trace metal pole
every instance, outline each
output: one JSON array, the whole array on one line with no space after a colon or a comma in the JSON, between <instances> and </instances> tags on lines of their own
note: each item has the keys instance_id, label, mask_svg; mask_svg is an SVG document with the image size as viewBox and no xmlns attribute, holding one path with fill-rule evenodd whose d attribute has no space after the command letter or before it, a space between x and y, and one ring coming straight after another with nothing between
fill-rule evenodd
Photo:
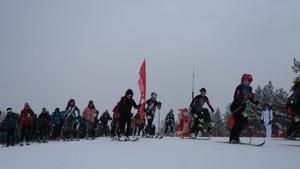
<instances>
[{"instance_id":1,"label":"metal pole","mask_svg":"<svg viewBox=\"0 0 300 169\"><path fill-rule=\"evenodd\" d=\"M160 110L159 108L158 115L158 137L160 134Z\"/></svg>"},{"instance_id":2,"label":"metal pole","mask_svg":"<svg viewBox=\"0 0 300 169\"><path fill-rule=\"evenodd\" d=\"M195 67L193 67L193 71L192 84L192 99L194 99L194 88L195 74Z\"/></svg>"}]
</instances>

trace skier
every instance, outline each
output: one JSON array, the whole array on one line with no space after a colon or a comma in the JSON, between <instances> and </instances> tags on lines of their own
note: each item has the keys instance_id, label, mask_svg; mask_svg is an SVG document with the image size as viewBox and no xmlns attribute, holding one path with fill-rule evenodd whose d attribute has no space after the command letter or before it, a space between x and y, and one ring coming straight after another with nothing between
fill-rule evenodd
<instances>
[{"instance_id":1,"label":"skier","mask_svg":"<svg viewBox=\"0 0 300 169\"><path fill-rule=\"evenodd\" d=\"M272 136L272 127L273 115L272 108L269 104L265 104L264 107L265 110L262 112L261 123L265 125L266 131L266 136L267 138L271 138Z\"/></svg>"},{"instance_id":2,"label":"skier","mask_svg":"<svg viewBox=\"0 0 300 169\"><path fill-rule=\"evenodd\" d=\"M42 108L42 112L41 113L38 117L38 122L39 138L39 142L43 142L44 143L48 142L50 130L51 122L51 118L49 113L46 108Z\"/></svg>"},{"instance_id":3,"label":"skier","mask_svg":"<svg viewBox=\"0 0 300 169\"><path fill-rule=\"evenodd\" d=\"M253 80L253 79L252 75L248 74L243 74L241 80L241 84L236 88L233 101L230 108L232 113L231 115L229 129L230 127L230 137L229 141L232 143L236 144L240 143L239 135L240 133L247 124L248 122L248 117L243 115L244 111L245 112L248 100L258 106L259 102L255 100L255 95L252 91L252 87L250 86Z\"/></svg>"},{"instance_id":4,"label":"skier","mask_svg":"<svg viewBox=\"0 0 300 169\"><path fill-rule=\"evenodd\" d=\"M72 139L70 140L77 138L77 123L79 123L80 117L80 111L76 105L76 103L74 99L70 99L64 112L64 116L63 131L62 131L64 136L64 140L68 139Z\"/></svg>"},{"instance_id":5,"label":"skier","mask_svg":"<svg viewBox=\"0 0 300 169\"><path fill-rule=\"evenodd\" d=\"M82 116L85 120L86 124L86 131L85 135L86 139L92 138L93 140L92 136L93 132L92 133L94 123L94 119L96 115L97 110L96 109L94 105L94 102L91 100L90 100L88 105L84 110Z\"/></svg>"},{"instance_id":6,"label":"skier","mask_svg":"<svg viewBox=\"0 0 300 169\"><path fill-rule=\"evenodd\" d=\"M12 146L14 146L15 140L15 133L17 126L18 119L18 115L12 111L12 108L7 108L7 114L4 121L5 127L7 132L6 139L6 145L7 147Z\"/></svg>"},{"instance_id":7,"label":"skier","mask_svg":"<svg viewBox=\"0 0 300 169\"><path fill-rule=\"evenodd\" d=\"M117 139L120 138L120 125L121 117L119 109L119 103L120 105L119 101L115 107L114 107L112 111L113 111L113 116L111 124L111 133L110 131L111 136L113 139Z\"/></svg>"},{"instance_id":8,"label":"skier","mask_svg":"<svg viewBox=\"0 0 300 169\"><path fill-rule=\"evenodd\" d=\"M2 122L0 122L0 145L4 145L6 141L6 131L4 121Z\"/></svg>"},{"instance_id":9,"label":"skier","mask_svg":"<svg viewBox=\"0 0 300 169\"><path fill-rule=\"evenodd\" d=\"M146 111L145 109L147 121L147 125L145 130L147 138L148 137L152 137L154 136L150 134L150 132L153 122L156 110L157 109L161 110L161 104L162 106L161 102L158 102L157 99L157 95L158 97L157 93L153 92L152 94L151 92L151 98L146 101Z\"/></svg>"},{"instance_id":10,"label":"skier","mask_svg":"<svg viewBox=\"0 0 300 169\"><path fill-rule=\"evenodd\" d=\"M295 140L295 133L296 129L300 126L300 79L298 79L294 81L294 84L291 89L292 94L288 99L286 106L289 117L291 119L291 123L289 128L287 132L287 135L286 139L293 140Z\"/></svg>"},{"instance_id":11,"label":"skier","mask_svg":"<svg viewBox=\"0 0 300 169\"><path fill-rule=\"evenodd\" d=\"M208 109L204 108L203 107L205 103L206 103L211 110L212 114L214 111L214 109L211 104L208 97L206 96L207 92L205 88L201 88L200 91L200 95L196 96L192 101L189 108L193 121L191 128L192 128L193 137L197 137L199 131L202 131L202 136L207 135L208 135L206 131L207 130L209 130L210 119L210 115ZM204 133L205 131L205 135Z\"/></svg>"},{"instance_id":12,"label":"skier","mask_svg":"<svg viewBox=\"0 0 300 169\"><path fill-rule=\"evenodd\" d=\"M174 112L173 114L174 110L172 108L167 115L165 119L165 133L167 136L168 132L169 127L170 129L170 131L173 135L174 131L174 127L175 123Z\"/></svg>"},{"instance_id":13,"label":"skier","mask_svg":"<svg viewBox=\"0 0 300 169\"><path fill-rule=\"evenodd\" d=\"M6 141L6 131L4 121L5 117L4 112L0 110L0 144L3 144L4 145Z\"/></svg>"},{"instance_id":14,"label":"skier","mask_svg":"<svg viewBox=\"0 0 300 169\"><path fill-rule=\"evenodd\" d=\"M31 134L30 138L32 142L37 141L39 141L39 136L40 138L38 128L38 119L37 114L34 114L32 118L32 121Z\"/></svg>"},{"instance_id":15,"label":"skier","mask_svg":"<svg viewBox=\"0 0 300 169\"><path fill-rule=\"evenodd\" d=\"M52 139L57 140L59 139L60 134L62 126L63 116L62 118L62 113L61 113L59 108L56 108L54 112L53 112L51 116L51 120L53 127Z\"/></svg>"},{"instance_id":16,"label":"skier","mask_svg":"<svg viewBox=\"0 0 300 169\"><path fill-rule=\"evenodd\" d=\"M120 114L120 124L121 140L126 140L124 141L130 140L129 136L132 134L131 127L131 120L132 114L131 110L133 106L136 110L137 109L142 105L139 104L138 106L136 103L133 99L133 95L134 95L133 91L130 89L128 89L125 94L125 96L123 96L119 102L119 106L118 107Z\"/></svg>"},{"instance_id":17,"label":"skier","mask_svg":"<svg viewBox=\"0 0 300 169\"><path fill-rule=\"evenodd\" d=\"M104 111L100 118L100 121L101 131L102 129L101 133L106 136L109 134L109 129L108 124L110 120L111 122L112 118L109 113L108 110L105 110L105 113Z\"/></svg>"},{"instance_id":18,"label":"skier","mask_svg":"<svg viewBox=\"0 0 300 169\"><path fill-rule=\"evenodd\" d=\"M34 112L32 110L29 104L30 103L25 103L25 106L21 112L19 120L21 124L21 132L20 145L23 146L24 139L24 137L26 141L26 145L29 145L31 130L32 132L31 128L32 128Z\"/></svg>"}]
</instances>

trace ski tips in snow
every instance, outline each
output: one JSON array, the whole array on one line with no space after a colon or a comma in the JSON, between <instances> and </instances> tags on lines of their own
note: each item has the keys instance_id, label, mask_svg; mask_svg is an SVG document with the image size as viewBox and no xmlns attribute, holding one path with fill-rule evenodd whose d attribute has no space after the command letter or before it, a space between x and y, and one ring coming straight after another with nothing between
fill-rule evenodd
<instances>
[{"instance_id":1,"label":"ski tips in snow","mask_svg":"<svg viewBox=\"0 0 300 169\"><path fill-rule=\"evenodd\" d=\"M113 137L112 140L113 141L128 142L128 141L135 142L139 140L139 138L137 137L128 138L130 137L126 138L128 137Z\"/></svg>"}]
</instances>

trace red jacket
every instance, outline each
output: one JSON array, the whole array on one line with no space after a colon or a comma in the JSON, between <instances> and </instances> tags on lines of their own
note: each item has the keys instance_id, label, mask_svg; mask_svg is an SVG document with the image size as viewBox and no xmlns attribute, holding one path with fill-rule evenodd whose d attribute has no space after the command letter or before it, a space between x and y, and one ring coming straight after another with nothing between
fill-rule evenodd
<instances>
[{"instance_id":1,"label":"red jacket","mask_svg":"<svg viewBox=\"0 0 300 169\"><path fill-rule=\"evenodd\" d=\"M26 109L24 108L21 112L20 116L20 120L21 124L27 126L31 126L33 121L34 111L33 113L32 109L28 108L30 109Z\"/></svg>"}]
</instances>

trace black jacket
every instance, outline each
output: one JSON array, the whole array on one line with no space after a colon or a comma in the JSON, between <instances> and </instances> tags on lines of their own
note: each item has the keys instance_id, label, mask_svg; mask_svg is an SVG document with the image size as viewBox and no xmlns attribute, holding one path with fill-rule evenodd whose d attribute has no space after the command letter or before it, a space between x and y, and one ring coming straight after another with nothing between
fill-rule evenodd
<instances>
[{"instance_id":1,"label":"black jacket","mask_svg":"<svg viewBox=\"0 0 300 169\"><path fill-rule=\"evenodd\" d=\"M231 111L233 112L237 111L237 110L242 112L243 111L246 109L247 102L248 100L252 102L252 103L256 103L254 101L254 97L252 95L252 88L251 86L247 86L243 84L240 84L236 89L234 95L234 99L231 105Z\"/></svg>"},{"instance_id":2,"label":"black jacket","mask_svg":"<svg viewBox=\"0 0 300 169\"><path fill-rule=\"evenodd\" d=\"M125 96L123 96L120 101L118 106L121 118L131 118L131 112L133 106L136 110L137 109L142 105L137 105L135 101L133 99L129 99Z\"/></svg>"},{"instance_id":3,"label":"black jacket","mask_svg":"<svg viewBox=\"0 0 300 169\"><path fill-rule=\"evenodd\" d=\"M103 124L106 124L106 126L111 119L112 121L112 118L108 112L104 112L101 116L100 118L100 122Z\"/></svg>"},{"instance_id":4,"label":"black jacket","mask_svg":"<svg viewBox=\"0 0 300 169\"><path fill-rule=\"evenodd\" d=\"M166 124L174 124L175 122L174 114L172 113L168 113L165 120Z\"/></svg>"},{"instance_id":5,"label":"black jacket","mask_svg":"<svg viewBox=\"0 0 300 169\"><path fill-rule=\"evenodd\" d=\"M147 100L146 103L147 107L145 111L147 114L151 114L155 112L157 108L160 109L161 107L161 103L157 101L152 99L153 98L151 98Z\"/></svg>"},{"instance_id":6,"label":"black jacket","mask_svg":"<svg viewBox=\"0 0 300 169\"><path fill-rule=\"evenodd\" d=\"M48 112L42 112L38 117L38 126L41 127L46 127L50 126L51 122L51 118Z\"/></svg>"},{"instance_id":7,"label":"black jacket","mask_svg":"<svg viewBox=\"0 0 300 169\"><path fill-rule=\"evenodd\" d=\"M17 127L18 118L18 115L17 114L12 112L8 112L8 113L5 118L4 122L6 130L7 129L15 128L14 129Z\"/></svg>"},{"instance_id":8,"label":"black jacket","mask_svg":"<svg viewBox=\"0 0 300 169\"><path fill-rule=\"evenodd\" d=\"M195 97L192 101L190 105L190 106L192 109L192 113L197 113L201 111L202 111L203 107L205 103L208 105L211 110L213 110L213 108L207 96L206 96L199 95Z\"/></svg>"}]
</instances>

